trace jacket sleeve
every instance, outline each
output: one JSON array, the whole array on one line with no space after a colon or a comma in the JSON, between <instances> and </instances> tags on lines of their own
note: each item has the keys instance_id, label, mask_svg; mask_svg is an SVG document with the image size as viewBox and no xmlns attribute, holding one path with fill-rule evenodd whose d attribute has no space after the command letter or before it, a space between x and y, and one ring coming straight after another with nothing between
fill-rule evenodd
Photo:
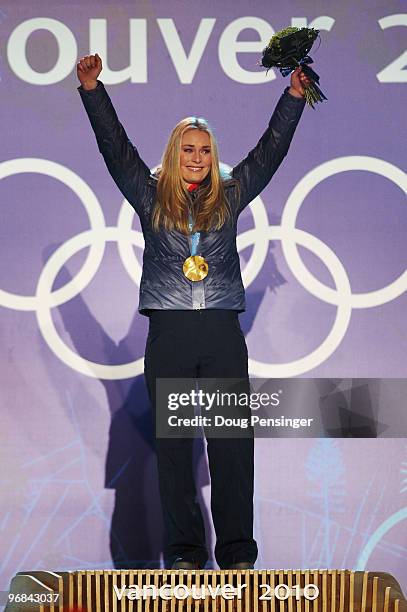
<instances>
[{"instance_id":1,"label":"jacket sleeve","mask_svg":"<svg viewBox=\"0 0 407 612\"><path fill-rule=\"evenodd\" d=\"M232 169L232 177L238 180L240 187L240 194L239 213L265 188L280 165L288 150L296 128L305 105L305 100L291 95L287 87L281 96L271 118L267 129L255 147L244 160Z\"/></svg>"},{"instance_id":2,"label":"jacket sleeve","mask_svg":"<svg viewBox=\"0 0 407 612\"><path fill-rule=\"evenodd\" d=\"M96 88L88 91L83 89L82 86L78 87L81 98L95 134L99 150L103 157L109 171L115 182L125 197L140 215L141 209L141 194L145 180L150 176L150 170L140 157L136 148L129 140L125 131L118 118L112 103L102 82L98 81Z\"/></svg>"}]
</instances>

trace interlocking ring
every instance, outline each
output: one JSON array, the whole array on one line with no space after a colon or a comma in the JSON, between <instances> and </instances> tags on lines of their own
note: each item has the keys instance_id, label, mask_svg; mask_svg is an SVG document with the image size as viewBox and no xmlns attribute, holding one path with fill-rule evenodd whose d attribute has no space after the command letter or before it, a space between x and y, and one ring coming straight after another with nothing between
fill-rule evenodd
<instances>
[{"instance_id":1,"label":"interlocking ring","mask_svg":"<svg viewBox=\"0 0 407 612\"><path fill-rule=\"evenodd\" d=\"M303 374L323 363L339 346L347 330L353 308L368 308L389 302L407 290L407 269L394 281L381 289L365 293L352 294L348 276L339 258L322 240L294 226L302 202L312 189L322 180L337 173L352 170L365 170L384 176L394 182L407 194L407 175L391 164L379 159L363 156L350 156L332 160L317 167L301 179L290 195L284 209L280 226L270 226L266 210L259 196L250 205L255 227L237 236L237 251L253 246L249 259L242 271L242 279L246 289L255 280L266 259L270 240L279 240L289 268L300 284L315 297L338 308L331 331L319 347L300 359L282 364L271 364L249 359L249 370L252 375L263 377L285 377ZM135 212L125 199L119 212L117 227L106 227L102 209L93 191L78 175L56 162L34 158L21 158L0 163L0 178L28 172L43 174L55 178L65 184L78 196L88 214L90 229L70 238L53 253L45 264L39 278L35 296L23 296L0 290L0 304L11 309L36 312L39 328L48 346L69 367L85 375L101 379L121 379L130 378L142 373L144 358L126 364L108 365L96 363L83 358L65 344L57 332L52 317L52 309L75 297L91 282L102 261L106 242L117 242L119 254L132 281L139 286L141 277L141 266L133 247L143 248L144 244L142 233L131 228ZM303 246L319 257L328 268L335 284L335 289L326 286L313 276L301 261L296 245ZM60 270L74 254L89 246L89 252L79 272L64 286L54 291L52 287Z\"/></svg>"}]
</instances>

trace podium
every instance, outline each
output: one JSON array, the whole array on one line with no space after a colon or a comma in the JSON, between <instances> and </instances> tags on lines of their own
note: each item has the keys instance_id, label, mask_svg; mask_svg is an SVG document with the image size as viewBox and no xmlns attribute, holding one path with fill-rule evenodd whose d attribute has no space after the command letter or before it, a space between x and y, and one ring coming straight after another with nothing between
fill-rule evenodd
<instances>
[{"instance_id":1,"label":"podium","mask_svg":"<svg viewBox=\"0 0 407 612\"><path fill-rule=\"evenodd\" d=\"M19 572L12 580L5 612L180 612L396 612L407 612L407 602L396 579L387 573L326 569L328 570L195 570L82 570L71 572L36 571L30 572Z\"/></svg>"}]
</instances>

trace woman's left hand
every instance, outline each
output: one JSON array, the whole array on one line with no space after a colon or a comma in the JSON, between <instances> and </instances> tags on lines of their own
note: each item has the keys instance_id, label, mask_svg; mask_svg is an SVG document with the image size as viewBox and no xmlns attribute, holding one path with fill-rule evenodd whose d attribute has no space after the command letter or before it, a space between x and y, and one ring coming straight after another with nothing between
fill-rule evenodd
<instances>
[{"instance_id":1,"label":"woman's left hand","mask_svg":"<svg viewBox=\"0 0 407 612\"><path fill-rule=\"evenodd\" d=\"M305 92L304 90L304 86L309 85L311 81L302 71L301 67L297 67L291 74L291 86L288 92L297 97L304 97Z\"/></svg>"}]
</instances>

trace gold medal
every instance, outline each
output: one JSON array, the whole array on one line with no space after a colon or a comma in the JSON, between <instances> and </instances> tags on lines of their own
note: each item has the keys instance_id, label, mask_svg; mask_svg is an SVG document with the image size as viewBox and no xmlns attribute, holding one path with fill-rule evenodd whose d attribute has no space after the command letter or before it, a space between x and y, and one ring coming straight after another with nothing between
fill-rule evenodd
<instances>
[{"instance_id":1,"label":"gold medal","mask_svg":"<svg viewBox=\"0 0 407 612\"><path fill-rule=\"evenodd\" d=\"M203 257L198 255L188 257L184 262L183 267L183 272L186 277L191 281L201 281L207 276L209 268L207 263Z\"/></svg>"}]
</instances>

